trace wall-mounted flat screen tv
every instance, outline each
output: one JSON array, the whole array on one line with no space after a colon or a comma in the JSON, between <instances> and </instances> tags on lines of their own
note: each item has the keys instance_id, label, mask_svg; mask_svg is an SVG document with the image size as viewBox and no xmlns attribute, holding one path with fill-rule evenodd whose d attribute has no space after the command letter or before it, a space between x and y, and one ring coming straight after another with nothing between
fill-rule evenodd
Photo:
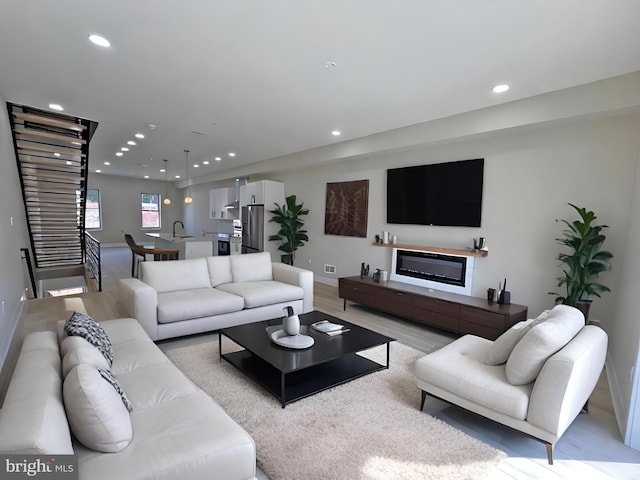
<instances>
[{"instance_id":1,"label":"wall-mounted flat screen tv","mask_svg":"<svg viewBox=\"0 0 640 480\"><path fill-rule=\"evenodd\" d=\"M481 227L484 159L469 160L387 169L387 223L394 224Z\"/></svg>"}]
</instances>

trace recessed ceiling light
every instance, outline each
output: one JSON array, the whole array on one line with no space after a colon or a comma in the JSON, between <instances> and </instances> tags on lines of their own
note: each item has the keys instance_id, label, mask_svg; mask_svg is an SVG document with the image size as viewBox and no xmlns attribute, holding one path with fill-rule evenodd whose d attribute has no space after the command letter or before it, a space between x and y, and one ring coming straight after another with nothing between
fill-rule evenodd
<instances>
[{"instance_id":1,"label":"recessed ceiling light","mask_svg":"<svg viewBox=\"0 0 640 480\"><path fill-rule=\"evenodd\" d=\"M61 156L61 154L57 152L56 153L55 151L54 156L59 157Z\"/></svg>"},{"instance_id":2,"label":"recessed ceiling light","mask_svg":"<svg viewBox=\"0 0 640 480\"><path fill-rule=\"evenodd\" d=\"M144 178L147 179L149 178L149 175L144 175Z\"/></svg>"},{"instance_id":3,"label":"recessed ceiling light","mask_svg":"<svg viewBox=\"0 0 640 480\"><path fill-rule=\"evenodd\" d=\"M204 161L203 162L204 165L208 165L210 162L206 160Z\"/></svg>"},{"instance_id":4,"label":"recessed ceiling light","mask_svg":"<svg viewBox=\"0 0 640 480\"><path fill-rule=\"evenodd\" d=\"M110 47L111 43L105 38L101 36L96 34L91 34L93 35L89 35L89 40L96 45L103 47Z\"/></svg>"},{"instance_id":5,"label":"recessed ceiling light","mask_svg":"<svg viewBox=\"0 0 640 480\"><path fill-rule=\"evenodd\" d=\"M115 155L119 157L123 156L123 153L121 152L117 152Z\"/></svg>"},{"instance_id":6,"label":"recessed ceiling light","mask_svg":"<svg viewBox=\"0 0 640 480\"><path fill-rule=\"evenodd\" d=\"M505 84L501 84L494 87L493 88L493 92L496 93L503 93L509 90L509 85Z\"/></svg>"},{"instance_id":7,"label":"recessed ceiling light","mask_svg":"<svg viewBox=\"0 0 640 480\"><path fill-rule=\"evenodd\" d=\"M131 140L127 142L127 144L133 146L138 144L134 141L131 141Z\"/></svg>"},{"instance_id":8,"label":"recessed ceiling light","mask_svg":"<svg viewBox=\"0 0 640 480\"><path fill-rule=\"evenodd\" d=\"M127 147L123 147L122 146L121 151L125 152L129 151L129 148Z\"/></svg>"},{"instance_id":9,"label":"recessed ceiling light","mask_svg":"<svg viewBox=\"0 0 640 480\"><path fill-rule=\"evenodd\" d=\"M165 173L167 171L163 168L161 169L160 170L161 173Z\"/></svg>"},{"instance_id":10,"label":"recessed ceiling light","mask_svg":"<svg viewBox=\"0 0 640 480\"><path fill-rule=\"evenodd\" d=\"M106 161L105 160L104 165L108 165L106 166L110 165L110 162L108 161Z\"/></svg>"},{"instance_id":11,"label":"recessed ceiling light","mask_svg":"<svg viewBox=\"0 0 640 480\"><path fill-rule=\"evenodd\" d=\"M337 136L341 135L341 131L337 130L335 130L331 132L333 136Z\"/></svg>"},{"instance_id":12,"label":"recessed ceiling light","mask_svg":"<svg viewBox=\"0 0 640 480\"><path fill-rule=\"evenodd\" d=\"M66 161L66 165L72 165L72 162L70 161Z\"/></svg>"},{"instance_id":13,"label":"recessed ceiling light","mask_svg":"<svg viewBox=\"0 0 640 480\"><path fill-rule=\"evenodd\" d=\"M215 157L216 162L217 161L221 161L221 157Z\"/></svg>"},{"instance_id":14,"label":"recessed ceiling light","mask_svg":"<svg viewBox=\"0 0 640 480\"><path fill-rule=\"evenodd\" d=\"M231 157L235 157L236 155L234 152L230 152L228 155Z\"/></svg>"},{"instance_id":15,"label":"recessed ceiling light","mask_svg":"<svg viewBox=\"0 0 640 480\"><path fill-rule=\"evenodd\" d=\"M58 111L63 111L64 109L61 105L53 103L50 103L49 106L50 109Z\"/></svg>"},{"instance_id":16,"label":"recessed ceiling light","mask_svg":"<svg viewBox=\"0 0 640 480\"><path fill-rule=\"evenodd\" d=\"M94 172L99 173L103 172L99 169L98 169Z\"/></svg>"},{"instance_id":17,"label":"recessed ceiling light","mask_svg":"<svg viewBox=\"0 0 640 480\"><path fill-rule=\"evenodd\" d=\"M180 175L175 175L175 178L178 179L180 178Z\"/></svg>"},{"instance_id":18,"label":"recessed ceiling light","mask_svg":"<svg viewBox=\"0 0 640 480\"><path fill-rule=\"evenodd\" d=\"M140 133L136 133L135 136L137 138L141 139L145 138L144 134Z\"/></svg>"}]
</instances>

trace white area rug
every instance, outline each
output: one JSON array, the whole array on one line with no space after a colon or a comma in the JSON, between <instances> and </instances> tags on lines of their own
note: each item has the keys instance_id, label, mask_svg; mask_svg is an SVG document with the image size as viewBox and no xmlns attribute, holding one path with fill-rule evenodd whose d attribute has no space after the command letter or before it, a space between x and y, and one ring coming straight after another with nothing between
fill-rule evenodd
<instances>
[{"instance_id":1,"label":"white area rug","mask_svg":"<svg viewBox=\"0 0 640 480\"><path fill-rule=\"evenodd\" d=\"M219 403L256 440L258 465L271 480L314 479L363 479L370 480L395 479L479 479L487 477L504 454L435 418L419 411L420 394L413 375L415 361L425 354L396 342L391 343L391 367L288 405L283 410L279 402L226 362L219 363L217 336L214 341L170 350L167 355L190 379ZM384 357L384 346L369 351L367 356L382 361ZM233 349L233 344L224 338L223 351Z\"/></svg>"}]
</instances>

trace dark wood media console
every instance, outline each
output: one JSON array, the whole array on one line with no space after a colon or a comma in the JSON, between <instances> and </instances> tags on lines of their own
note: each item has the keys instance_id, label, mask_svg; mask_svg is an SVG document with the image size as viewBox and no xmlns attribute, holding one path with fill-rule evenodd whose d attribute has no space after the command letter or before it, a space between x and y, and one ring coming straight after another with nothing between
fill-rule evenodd
<instances>
[{"instance_id":1,"label":"dark wood media console","mask_svg":"<svg viewBox=\"0 0 640 480\"><path fill-rule=\"evenodd\" d=\"M490 304L486 299L439 291L394 281L376 282L369 277L354 276L339 278L339 296L344 299L344 310L348 300L399 316L440 328L463 334L469 333L493 340L517 322L527 319L528 307L516 304L502 305L495 302Z\"/></svg>"}]
</instances>

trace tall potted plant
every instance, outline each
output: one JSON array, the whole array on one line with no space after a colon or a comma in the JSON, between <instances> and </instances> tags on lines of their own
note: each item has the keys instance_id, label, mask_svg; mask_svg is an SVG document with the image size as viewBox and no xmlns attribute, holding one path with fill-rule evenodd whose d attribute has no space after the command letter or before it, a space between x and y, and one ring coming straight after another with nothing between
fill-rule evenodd
<instances>
[{"instance_id":1,"label":"tall potted plant","mask_svg":"<svg viewBox=\"0 0 640 480\"><path fill-rule=\"evenodd\" d=\"M601 272L611 269L609 261L614 257L612 253L602 248L606 238L602 231L609 226L595 224L596 216L594 212L570 203L568 204L576 210L580 218L571 222L562 220L567 227L563 232L563 237L555 239L559 244L569 248L569 253L560 252L557 257L562 267L563 275L557 278L559 287L565 286L566 295L556 297L556 302L560 302L579 308L587 319L591 301L589 297L593 296L600 297L602 293L610 291L609 287L595 281Z\"/></svg>"},{"instance_id":2,"label":"tall potted plant","mask_svg":"<svg viewBox=\"0 0 640 480\"><path fill-rule=\"evenodd\" d=\"M284 200L287 202L282 205L275 203L276 209L268 211L274 215L269 221L278 223L280 226L278 233L269 237L269 241L280 241L281 245L277 248L285 254L280 255L282 263L293 265L295 260L295 256L296 250L304 245L304 242L309 240L306 230L303 229L304 222L300 217L309 213L309 210L303 207L303 203L296 204L296 195L291 195Z\"/></svg>"}]
</instances>

